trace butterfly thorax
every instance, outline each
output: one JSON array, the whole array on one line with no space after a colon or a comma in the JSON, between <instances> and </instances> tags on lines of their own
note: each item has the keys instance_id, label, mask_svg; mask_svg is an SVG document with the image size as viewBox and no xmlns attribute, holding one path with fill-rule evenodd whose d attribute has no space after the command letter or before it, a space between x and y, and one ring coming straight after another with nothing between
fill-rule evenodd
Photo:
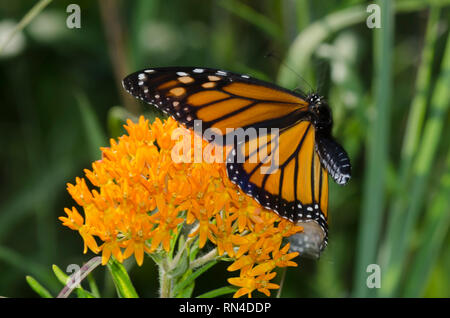
<instances>
[{"instance_id":1,"label":"butterfly thorax","mask_svg":"<svg viewBox=\"0 0 450 318\"><path fill-rule=\"evenodd\" d=\"M318 133L323 133L327 134L331 133L332 123L332 117L331 110L328 104L324 98L315 93L314 93L307 96L306 100L309 105L309 110L311 115L310 119Z\"/></svg>"}]
</instances>

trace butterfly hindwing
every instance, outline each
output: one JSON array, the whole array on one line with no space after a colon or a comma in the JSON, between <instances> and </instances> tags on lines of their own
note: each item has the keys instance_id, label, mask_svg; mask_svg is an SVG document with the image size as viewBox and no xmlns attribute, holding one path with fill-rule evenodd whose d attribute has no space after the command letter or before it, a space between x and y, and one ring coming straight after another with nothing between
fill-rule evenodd
<instances>
[{"instance_id":1,"label":"butterfly hindwing","mask_svg":"<svg viewBox=\"0 0 450 318\"><path fill-rule=\"evenodd\" d=\"M227 159L227 172L231 181L235 183L246 193L252 196L263 206L294 222L301 220L310 221L316 221L326 234L327 231L328 187L328 171L322 167L318 154L315 150L315 129L309 121L301 121L300 123L274 133L262 134L255 139L246 141L239 144L230 153Z\"/></svg>"},{"instance_id":2,"label":"butterfly hindwing","mask_svg":"<svg viewBox=\"0 0 450 318\"><path fill-rule=\"evenodd\" d=\"M335 182L341 185L346 184L350 178L351 174L351 166L349 158L345 150L330 136L323 136L319 135L316 139L316 149L319 155L321 161L323 165L329 172L331 176Z\"/></svg>"}]
</instances>

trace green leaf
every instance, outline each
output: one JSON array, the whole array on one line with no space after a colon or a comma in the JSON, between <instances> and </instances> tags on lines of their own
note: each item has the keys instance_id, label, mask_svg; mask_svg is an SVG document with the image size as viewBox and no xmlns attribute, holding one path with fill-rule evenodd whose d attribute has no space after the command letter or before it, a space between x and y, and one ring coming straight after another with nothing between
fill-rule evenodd
<instances>
[{"instance_id":1,"label":"green leaf","mask_svg":"<svg viewBox=\"0 0 450 318\"><path fill-rule=\"evenodd\" d=\"M218 288L202 294L196 297L197 298L212 298L228 294L235 293L238 289L238 288L230 286L226 286L224 287Z\"/></svg>"},{"instance_id":2,"label":"green leaf","mask_svg":"<svg viewBox=\"0 0 450 318\"><path fill-rule=\"evenodd\" d=\"M68 275L57 266L58 265L53 264L52 267L52 269L59 282L63 284L64 285L66 285L69 277L69 275Z\"/></svg>"},{"instance_id":3,"label":"green leaf","mask_svg":"<svg viewBox=\"0 0 450 318\"><path fill-rule=\"evenodd\" d=\"M119 297L124 298L137 298L139 297L134 287L124 266L115 259L111 258L108 263L107 266L110 271L117 292Z\"/></svg>"},{"instance_id":4,"label":"green leaf","mask_svg":"<svg viewBox=\"0 0 450 318\"><path fill-rule=\"evenodd\" d=\"M198 242L198 239L196 239L196 240L189 248L189 259L191 263L195 259L197 255L200 250Z\"/></svg>"},{"instance_id":5,"label":"green leaf","mask_svg":"<svg viewBox=\"0 0 450 318\"><path fill-rule=\"evenodd\" d=\"M216 264L217 264L217 261L212 261L201 267L184 279L178 282L175 286L173 290L173 294L177 297L182 291L184 289L189 285L195 281L199 276L205 272L210 268Z\"/></svg>"},{"instance_id":6,"label":"green leaf","mask_svg":"<svg viewBox=\"0 0 450 318\"><path fill-rule=\"evenodd\" d=\"M75 290L78 298L96 298L93 294L87 291L82 288L78 288Z\"/></svg>"},{"instance_id":7,"label":"green leaf","mask_svg":"<svg viewBox=\"0 0 450 318\"><path fill-rule=\"evenodd\" d=\"M192 295L193 291L195 287L195 280L194 282L180 292L179 295L176 296L179 298L190 298Z\"/></svg>"},{"instance_id":8,"label":"green leaf","mask_svg":"<svg viewBox=\"0 0 450 318\"><path fill-rule=\"evenodd\" d=\"M38 281L31 276L26 276L26 280L30 287L39 295L44 298L53 298L53 297L48 290L41 285Z\"/></svg>"},{"instance_id":9,"label":"green leaf","mask_svg":"<svg viewBox=\"0 0 450 318\"><path fill-rule=\"evenodd\" d=\"M101 297L100 294L97 284L95 280L95 279L92 274L91 274L87 276L88 283L91 291L91 293L94 297L99 298Z\"/></svg>"},{"instance_id":10,"label":"green leaf","mask_svg":"<svg viewBox=\"0 0 450 318\"><path fill-rule=\"evenodd\" d=\"M183 235L181 235L183 223L182 223L177 226L177 232L174 236L173 233L170 242L170 248L168 256L170 260L171 258L172 260L175 250L175 245L178 245L178 253L180 252L183 247L185 242L185 239Z\"/></svg>"}]
</instances>

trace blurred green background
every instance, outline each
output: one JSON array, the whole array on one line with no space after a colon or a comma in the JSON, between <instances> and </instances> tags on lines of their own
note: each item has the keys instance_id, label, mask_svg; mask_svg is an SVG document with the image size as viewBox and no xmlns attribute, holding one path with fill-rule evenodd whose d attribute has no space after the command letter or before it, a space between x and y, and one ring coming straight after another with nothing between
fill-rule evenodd
<instances>
[{"instance_id":1,"label":"blurred green background","mask_svg":"<svg viewBox=\"0 0 450 318\"><path fill-rule=\"evenodd\" d=\"M22 1L0 1L0 48L14 29L16 34L0 54L0 295L10 297L36 297L24 278L30 274L56 295L61 288L50 267L55 263L64 270L69 264L82 264L94 255L82 253L82 241L78 234L62 226L57 218L63 214L63 208L75 205L66 191L66 183L74 181L100 154L98 147L108 145L108 139L122 134L122 121L142 113L153 116L152 110L125 95L120 83L124 75L142 68L173 65L211 67L249 74L291 88L309 89L307 83L327 98L332 108L335 124L333 133L349 153L353 167L353 178L346 187L339 187L330 181L329 245L319 261L301 260L299 268L289 268L281 297L450 297L450 137L450 80L449 1L389 0L374 1L379 7L381 28L369 28L366 22L373 12L366 12L370 2L357 0L334 1L322 0L219 0L39 1ZM125 264L140 296L155 297L158 289L157 272L151 260L147 258L141 268L133 260ZM224 263L213 268L198 279L194 295L227 285L226 278L231 276ZM114 288L106 268L97 268L95 273L102 295L114 296ZM66 27L67 5L77 3L81 9L81 28L70 29ZM366 284L368 264L379 264L381 271L381 288L369 289ZM270 52L278 58L264 57Z\"/></svg>"}]
</instances>

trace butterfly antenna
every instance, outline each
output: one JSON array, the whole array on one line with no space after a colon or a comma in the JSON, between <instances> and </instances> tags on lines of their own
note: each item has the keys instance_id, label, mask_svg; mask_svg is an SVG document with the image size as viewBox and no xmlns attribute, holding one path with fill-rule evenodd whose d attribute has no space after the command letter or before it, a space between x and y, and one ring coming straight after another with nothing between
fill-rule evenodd
<instances>
[{"instance_id":1,"label":"butterfly antenna","mask_svg":"<svg viewBox=\"0 0 450 318\"><path fill-rule=\"evenodd\" d=\"M269 58L267 57L274 58L274 59L279 62L279 64L283 66L289 70L293 73L300 79L309 87L310 91L309 93L311 93L315 91L311 85L296 71L290 66L286 63L278 56L272 52L270 52L265 55L266 58ZM299 87L298 87L293 90L295 91L299 91L302 93L303 93Z\"/></svg>"}]
</instances>

